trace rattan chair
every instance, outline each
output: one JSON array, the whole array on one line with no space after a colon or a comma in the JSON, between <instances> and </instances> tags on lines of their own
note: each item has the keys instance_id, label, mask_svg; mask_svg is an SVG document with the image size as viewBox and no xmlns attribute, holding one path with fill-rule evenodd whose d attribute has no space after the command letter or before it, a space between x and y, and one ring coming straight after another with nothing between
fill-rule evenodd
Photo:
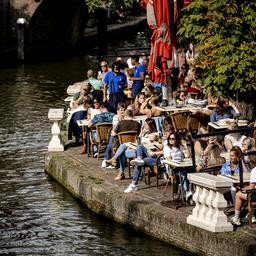
<instances>
[{"instance_id":1,"label":"rattan chair","mask_svg":"<svg viewBox=\"0 0 256 256\"><path fill-rule=\"evenodd\" d=\"M127 142L136 143L137 141L137 132L135 131L124 131L126 132L122 132L118 133L118 136L119 144L129 143ZM131 174L130 161L132 159L128 158L127 158L128 174L130 178L131 176Z\"/></svg>"},{"instance_id":2,"label":"rattan chair","mask_svg":"<svg viewBox=\"0 0 256 256\"><path fill-rule=\"evenodd\" d=\"M199 120L195 117L191 115L188 117L187 124L187 130L190 131L191 134L197 134L200 126L200 124Z\"/></svg>"},{"instance_id":3,"label":"rattan chair","mask_svg":"<svg viewBox=\"0 0 256 256\"><path fill-rule=\"evenodd\" d=\"M90 137L91 143L91 150L93 153L93 146L96 145L97 147L97 158L99 161L100 152L103 147L107 145L112 127L112 123L101 123L97 124L93 127L92 128ZM96 130L96 139L93 135L93 134Z\"/></svg>"},{"instance_id":4,"label":"rattan chair","mask_svg":"<svg viewBox=\"0 0 256 256\"><path fill-rule=\"evenodd\" d=\"M145 180L145 184L149 186L151 182L150 181L151 176L152 174L156 176L156 187L159 188L159 178L161 174L165 168L165 166L161 164L161 156L158 156L155 165L152 167L144 167L144 169L143 173Z\"/></svg>"},{"instance_id":5,"label":"rattan chair","mask_svg":"<svg viewBox=\"0 0 256 256\"><path fill-rule=\"evenodd\" d=\"M188 131L188 121L190 117L191 113L190 111L182 111L173 113L170 114L173 126L175 131L183 133Z\"/></svg>"}]
</instances>

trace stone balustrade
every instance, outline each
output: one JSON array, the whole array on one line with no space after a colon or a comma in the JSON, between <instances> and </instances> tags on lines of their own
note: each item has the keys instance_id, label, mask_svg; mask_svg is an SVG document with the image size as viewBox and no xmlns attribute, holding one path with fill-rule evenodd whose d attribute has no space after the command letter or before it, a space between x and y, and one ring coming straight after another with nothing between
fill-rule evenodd
<instances>
[{"instance_id":1,"label":"stone balustrade","mask_svg":"<svg viewBox=\"0 0 256 256\"><path fill-rule=\"evenodd\" d=\"M213 232L218 232L233 231L233 225L227 221L227 217L224 212L224 210L227 206L227 202L224 198L223 193L230 188L233 184L232 180L229 180L222 177L216 176L206 173L191 173L187 175L190 182L194 184L196 188L193 197L193 199L196 205L193 210L191 215L187 216L187 223L206 230Z\"/></svg>"},{"instance_id":2,"label":"stone balustrade","mask_svg":"<svg viewBox=\"0 0 256 256\"><path fill-rule=\"evenodd\" d=\"M51 108L50 110L49 108L48 116L49 120L53 121L52 130L51 128L52 137L50 142L48 146L48 150L49 152L53 152L64 151L64 146L61 141L60 136L60 132L59 121L62 120L64 113L64 109L58 108Z\"/></svg>"}]
</instances>

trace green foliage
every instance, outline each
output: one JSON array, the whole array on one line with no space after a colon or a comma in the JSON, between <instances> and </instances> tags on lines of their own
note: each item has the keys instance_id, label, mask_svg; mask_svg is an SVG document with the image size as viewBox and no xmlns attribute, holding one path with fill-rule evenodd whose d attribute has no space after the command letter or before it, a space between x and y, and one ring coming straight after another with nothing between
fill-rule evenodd
<instances>
[{"instance_id":1,"label":"green foliage","mask_svg":"<svg viewBox=\"0 0 256 256\"><path fill-rule=\"evenodd\" d=\"M195 41L199 46L199 55L196 59L194 65L202 68L203 72L203 81L210 92L216 95L220 91L228 95L233 96L247 92L255 93L256 89L256 44L255 40L256 36L256 1L246 0L193 0L190 5L183 9L183 14L179 28L178 35L180 36L180 40L187 39Z\"/></svg>"},{"instance_id":2,"label":"green foliage","mask_svg":"<svg viewBox=\"0 0 256 256\"><path fill-rule=\"evenodd\" d=\"M108 3L108 5L112 5L111 6L114 10L116 6L123 6L128 8L131 7L136 0L111 0L107 1L99 0L85 0L86 3L88 7L89 12L91 13L95 12L95 10L101 6L102 6L103 2L106 3Z\"/></svg>"}]
</instances>

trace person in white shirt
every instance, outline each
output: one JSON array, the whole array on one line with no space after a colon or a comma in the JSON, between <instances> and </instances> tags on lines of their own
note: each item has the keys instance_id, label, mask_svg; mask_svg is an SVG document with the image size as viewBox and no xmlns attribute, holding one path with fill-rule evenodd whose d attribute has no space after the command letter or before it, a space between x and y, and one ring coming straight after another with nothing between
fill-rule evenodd
<instances>
[{"instance_id":1,"label":"person in white shirt","mask_svg":"<svg viewBox=\"0 0 256 256\"><path fill-rule=\"evenodd\" d=\"M184 147L182 146L180 137L178 133L174 132L169 134L165 143L164 144L164 157L167 161L168 160L182 161L184 157ZM181 169L176 171L177 176L179 176L183 181L184 182L179 181L182 183L184 192L186 193L186 200L188 201L191 199L192 195L189 182L187 178L187 172Z\"/></svg>"}]
</instances>

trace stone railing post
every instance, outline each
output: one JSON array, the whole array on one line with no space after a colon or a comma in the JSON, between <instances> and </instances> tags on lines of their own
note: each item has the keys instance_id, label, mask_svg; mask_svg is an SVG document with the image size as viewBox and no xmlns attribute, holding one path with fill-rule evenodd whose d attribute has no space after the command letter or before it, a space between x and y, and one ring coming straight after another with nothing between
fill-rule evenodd
<instances>
[{"instance_id":1,"label":"stone railing post","mask_svg":"<svg viewBox=\"0 0 256 256\"><path fill-rule=\"evenodd\" d=\"M224 198L223 193L230 188L233 184L233 182L228 180L225 178L205 173L188 173L188 180L196 186L195 191L193 198L196 204L192 212L192 214L187 217L187 223L209 231L214 232L218 232L233 231L233 225L227 221L227 217L224 212L225 208L227 207L227 203Z\"/></svg>"},{"instance_id":2,"label":"stone railing post","mask_svg":"<svg viewBox=\"0 0 256 256\"><path fill-rule=\"evenodd\" d=\"M48 116L49 120L53 121L52 130L51 128L52 138L48 146L48 151L55 152L60 151L64 151L64 147L60 139L60 132L59 121L62 120L64 112L64 109L53 108L49 109Z\"/></svg>"}]
</instances>

